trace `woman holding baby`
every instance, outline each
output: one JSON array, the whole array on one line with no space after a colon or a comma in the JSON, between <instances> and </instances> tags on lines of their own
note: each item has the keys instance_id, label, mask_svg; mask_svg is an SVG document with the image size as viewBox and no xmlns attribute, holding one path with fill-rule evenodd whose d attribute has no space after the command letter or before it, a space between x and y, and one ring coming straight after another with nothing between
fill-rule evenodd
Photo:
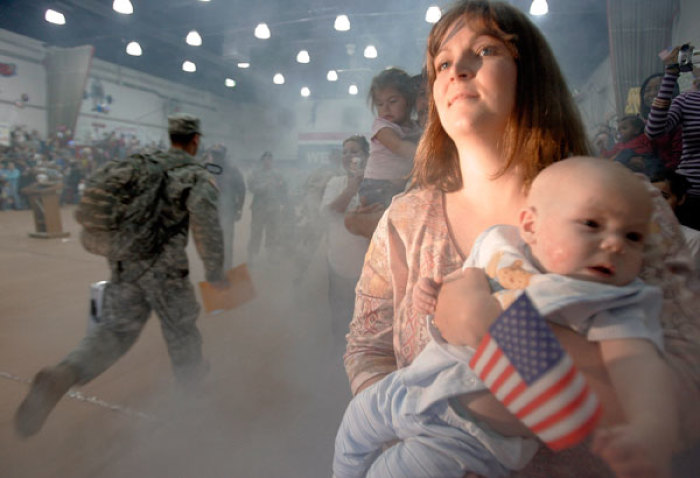
<instances>
[{"instance_id":1,"label":"woman holding baby","mask_svg":"<svg viewBox=\"0 0 700 478\"><path fill-rule=\"evenodd\" d=\"M588 148L579 115L552 52L543 37L522 12L504 2L462 1L445 13L429 35L426 60L430 101L428 122L417 152L413 174L413 188L395 200L382 218L372 239L358 286L354 316L350 326L345 364L354 394L412 362L429 340L425 321L413 301L413 289L421 277L429 277L437 283L461 267L479 233L496 224L517 224L531 181L546 165L570 156L588 154ZM700 320L697 314L700 296L688 289L689 265L678 226L660 197L654 199L653 233L647 238L642 279L663 288L664 298L661 321L665 335L666 360L674 376L675 390L681 424L676 451L693 444L700 430L700 411L696 405L700 388ZM609 475L611 467L618 476L660 476L653 453L617 457L614 450L596 457L586 446L581 446L556 455L542 449L522 472L522 476L575 477ZM556 329L556 334L604 403L603 425L613 425L625 420L601 362L597 346L568 330ZM443 285L434 321L447 342L462 344L466 319L448 305L459 289L451 283Z\"/></svg>"}]
</instances>

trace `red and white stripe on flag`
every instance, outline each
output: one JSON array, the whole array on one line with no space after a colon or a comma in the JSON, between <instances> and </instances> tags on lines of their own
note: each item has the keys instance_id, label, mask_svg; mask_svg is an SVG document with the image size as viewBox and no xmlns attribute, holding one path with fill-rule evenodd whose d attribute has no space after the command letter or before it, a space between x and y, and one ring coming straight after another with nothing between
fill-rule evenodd
<instances>
[{"instance_id":1,"label":"red and white stripe on flag","mask_svg":"<svg viewBox=\"0 0 700 478\"><path fill-rule=\"evenodd\" d=\"M580 443L594 429L601 414L601 408L596 396L589 388L583 376L575 367L570 357L563 349L546 322L536 310L526 295L522 296L493 323L470 362L471 367L498 400L527 426L551 449L560 450Z\"/></svg>"}]
</instances>

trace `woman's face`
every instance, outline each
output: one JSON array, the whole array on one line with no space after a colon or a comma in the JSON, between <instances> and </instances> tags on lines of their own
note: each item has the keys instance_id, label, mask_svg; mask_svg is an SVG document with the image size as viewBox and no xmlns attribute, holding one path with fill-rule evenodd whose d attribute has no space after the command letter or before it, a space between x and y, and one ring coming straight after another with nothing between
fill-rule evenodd
<instances>
[{"instance_id":1,"label":"woman's face","mask_svg":"<svg viewBox=\"0 0 700 478\"><path fill-rule=\"evenodd\" d=\"M504 42L484 31L473 29L465 20L459 19L448 31L434 59L434 66L436 75L433 87L433 96L440 121L447 134L455 141L462 136L478 133L480 137L502 138L515 104L515 96L517 77L517 67L513 56Z\"/></svg>"},{"instance_id":2,"label":"woman's face","mask_svg":"<svg viewBox=\"0 0 700 478\"><path fill-rule=\"evenodd\" d=\"M353 140L348 140L343 143L342 160L343 168L349 173L355 173L364 170L367 158L367 154L363 150L360 144Z\"/></svg>"}]
</instances>

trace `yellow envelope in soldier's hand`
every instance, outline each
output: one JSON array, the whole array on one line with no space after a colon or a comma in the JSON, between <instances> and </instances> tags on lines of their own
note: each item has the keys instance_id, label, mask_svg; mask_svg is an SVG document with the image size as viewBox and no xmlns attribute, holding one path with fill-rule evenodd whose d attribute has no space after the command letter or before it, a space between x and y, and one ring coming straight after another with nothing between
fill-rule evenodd
<instances>
[{"instance_id":1,"label":"yellow envelope in soldier's hand","mask_svg":"<svg viewBox=\"0 0 700 478\"><path fill-rule=\"evenodd\" d=\"M208 282L199 282L199 285L204 308L207 313L216 310L230 310L254 298L256 293L246 265L245 263L227 271L226 276L230 284L228 288L224 289L218 289Z\"/></svg>"}]
</instances>

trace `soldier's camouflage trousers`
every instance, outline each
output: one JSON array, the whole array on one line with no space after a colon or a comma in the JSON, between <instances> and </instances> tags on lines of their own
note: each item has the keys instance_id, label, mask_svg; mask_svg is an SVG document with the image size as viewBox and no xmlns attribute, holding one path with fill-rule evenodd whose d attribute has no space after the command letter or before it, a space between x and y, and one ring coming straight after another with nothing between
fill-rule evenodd
<instances>
[{"instance_id":1,"label":"soldier's camouflage trousers","mask_svg":"<svg viewBox=\"0 0 700 478\"><path fill-rule=\"evenodd\" d=\"M202 342L200 333L195 323L199 312L199 308L192 285L182 272L166 268L159 264L154 267L140 268L120 274L113 273L112 281L106 286L103 300L102 317L97 326L92 328L75 349L62 361L77 371L79 384L87 383L110 367L117 360L134 344L153 310L158 315L175 376L179 380L188 380L201 371L202 361ZM137 279L129 282L124 280L128 273L137 271Z\"/></svg>"}]
</instances>

